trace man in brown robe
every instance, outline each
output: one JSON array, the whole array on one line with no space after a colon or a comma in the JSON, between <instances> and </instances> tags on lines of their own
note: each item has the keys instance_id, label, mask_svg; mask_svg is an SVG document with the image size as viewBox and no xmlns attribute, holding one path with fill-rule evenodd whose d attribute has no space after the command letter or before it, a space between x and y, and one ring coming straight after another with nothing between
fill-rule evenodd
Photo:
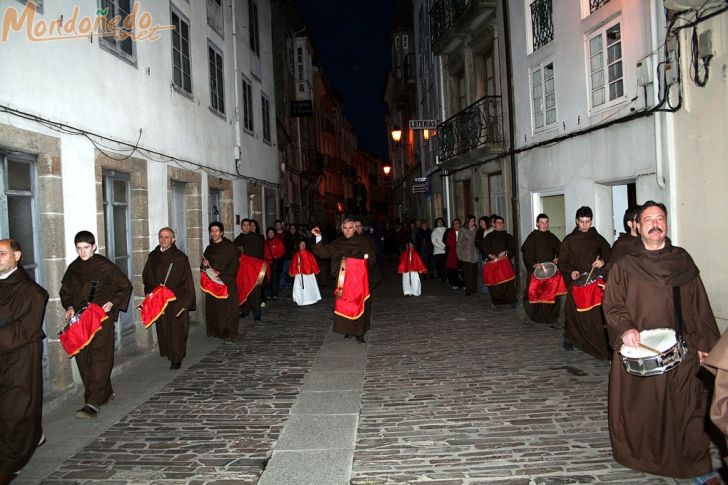
<instances>
[{"instance_id":1,"label":"man in brown robe","mask_svg":"<svg viewBox=\"0 0 728 485\"><path fill-rule=\"evenodd\" d=\"M262 235L255 232L251 229L251 222L248 218L241 221L241 234L236 237L234 243L243 254L263 260L265 256L264 247L264 239ZM262 293L262 285L256 285L251 291L246 300L239 306L239 316L245 318L251 311L255 321L260 321L262 317L261 311Z\"/></svg>"},{"instance_id":2,"label":"man in brown robe","mask_svg":"<svg viewBox=\"0 0 728 485\"><path fill-rule=\"evenodd\" d=\"M228 239L224 237L224 225L220 222L214 221L209 224L210 245L203 251L202 270L210 268L218 272L218 277L226 284L228 291L228 298L220 299L206 293L205 300L205 312L207 336L223 339L228 343L233 343L238 333L239 317L237 299L237 285L236 278L239 265L238 261L240 253L236 246Z\"/></svg>"},{"instance_id":3,"label":"man in brown robe","mask_svg":"<svg viewBox=\"0 0 728 485\"><path fill-rule=\"evenodd\" d=\"M19 264L22 256L21 248L15 240L3 239L0 243L0 483L9 483L20 470L27 464L37 447L45 441L42 428L42 340L45 336L42 327L48 293L33 281Z\"/></svg>"},{"instance_id":4,"label":"man in brown robe","mask_svg":"<svg viewBox=\"0 0 728 485\"><path fill-rule=\"evenodd\" d=\"M728 332L725 332L717 343L711 350L707 358L703 361L703 365L708 370L715 375L713 395L712 402L710 408L710 417L714 424L722 433L726 440L726 448L728 448Z\"/></svg>"},{"instance_id":5,"label":"man in brown robe","mask_svg":"<svg viewBox=\"0 0 728 485\"><path fill-rule=\"evenodd\" d=\"M186 355L186 347L189 328L189 312L195 310L196 305L195 288L192 276L190 264L187 255L177 248L175 234L171 228L165 227L158 232L159 244L149 255L142 274L145 294L150 294L158 285L163 284L173 292L176 299L169 302L164 312L155 322L159 346L160 356L168 358L171 363L170 369L175 370L181 368L181 363Z\"/></svg>"},{"instance_id":6,"label":"man in brown robe","mask_svg":"<svg viewBox=\"0 0 728 485\"><path fill-rule=\"evenodd\" d=\"M334 278L338 277L340 267L342 259L346 257L361 258L367 255L367 264L370 290L378 283L375 270L376 260L376 250L371 238L357 233L355 227L353 218L346 217L343 221L341 226L342 234L334 240L328 243L323 243L321 232L317 226L310 231L315 236L316 242L312 249L313 253L320 258L331 258L331 273ZM365 301L364 313L358 318L353 320L334 314L333 332L341 334L345 334L345 338L353 335L361 343L365 342L364 335L370 329L372 296Z\"/></svg>"},{"instance_id":7,"label":"man in brown robe","mask_svg":"<svg viewBox=\"0 0 728 485\"><path fill-rule=\"evenodd\" d=\"M537 216L536 223L537 228L530 233L521 247L524 264L528 272L528 283L533 276L533 273L540 263L551 262L558 264L559 249L561 244L557 236L549 231L549 219L547 215L542 213ZM530 319L535 322L553 324L558 321L559 313L559 296L556 297L556 302L551 304L543 303L528 303L528 284L525 284L524 306Z\"/></svg>"},{"instance_id":8,"label":"man in brown robe","mask_svg":"<svg viewBox=\"0 0 728 485\"><path fill-rule=\"evenodd\" d=\"M492 221L494 230L482 239L476 242L482 255L490 260L494 260L501 257L507 256L512 261L515 255L517 248L517 244L515 238L510 234L506 232L504 219L499 216L494 216ZM497 285L488 286L492 305L508 305L515 306L517 302L517 294L516 290L515 279Z\"/></svg>"},{"instance_id":9,"label":"man in brown robe","mask_svg":"<svg viewBox=\"0 0 728 485\"><path fill-rule=\"evenodd\" d=\"M637 214L640 239L613 266L610 272L603 303L609 337L615 351L611 364L608 409L610 435L614 459L627 467L653 474L677 478L699 478L693 483L708 483L713 478L708 435L705 430L707 405L704 389L697 375L700 363L718 340L719 334L711 307L697 268L685 249L673 246L667 236L667 213L664 205L648 200ZM687 354L679 365L664 374L646 377L632 375L626 372L620 360L619 348L623 345L634 347L640 346L640 331L659 328L677 328L677 297L681 303L682 334L687 344Z\"/></svg>"},{"instance_id":10,"label":"man in brown robe","mask_svg":"<svg viewBox=\"0 0 728 485\"><path fill-rule=\"evenodd\" d=\"M573 346L599 359L608 360L610 353L604 327L604 319L600 305L585 311L578 311L575 304L572 291L576 280L584 273L589 273L603 267L606 263L610 256L610 245L592 226L593 212L588 206L581 206L576 213L576 227L562 242L559 255L559 268L563 275L568 287L568 291L565 303L565 325L563 346L565 350L573 350Z\"/></svg>"},{"instance_id":11,"label":"man in brown robe","mask_svg":"<svg viewBox=\"0 0 728 485\"><path fill-rule=\"evenodd\" d=\"M78 353L75 358L85 390L85 405L75 413L78 418L96 418L101 406L115 397L110 379L114 361L114 324L120 311L126 311L132 291L132 284L120 269L105 257L96 254L95 236L90 231L80 231L73 240L79 257L70 264L62 279L60 293L61 302L66 311L66 319L69 320L89 303L98 303L108 317L102 324L101 330L96 334L89 344Z\"/></svg>"},{"instance_id":12,"label":"man in brown robe","mask_svg":"<svg viewBox=\"0 0 728 485\"><path fill-rule=\"evenodd\" d=\"M623 218L623 224L625 232L620 233L619 237L612 246L610 256L610 262L616 261L630 244L634 244L639 237L637 230L637 225L635 217L640 206L632 206L625 211ZM608 263L607 268L611 267Z\"/></svg>"}]
</instances>

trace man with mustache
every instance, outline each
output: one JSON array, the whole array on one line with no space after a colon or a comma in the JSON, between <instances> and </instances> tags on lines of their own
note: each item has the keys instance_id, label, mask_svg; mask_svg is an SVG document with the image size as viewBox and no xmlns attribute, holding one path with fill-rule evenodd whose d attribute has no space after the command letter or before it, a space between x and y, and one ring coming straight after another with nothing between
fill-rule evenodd
<instances>
[{"instance_id":1,"label":"man with mustache","mask_svg":"<svg viewBox=\"0 0 728 485\"><path fill-rule=\"evenodd\" d=\"M719 339L718 328L698 270L689 254L683 249L672 245L668 236L667 211L663 204L648 200L638 211L636 217L639 238L622 248L622 256L612 264L603 301L609 339L614 350L611 365L608 408L610 437L615 460L630 468L654 474L676 478L694 478L692 483L719 484L721 480L713 473L709 448L709 437L704 428L707 406L704 389L697 375L699 366ZM662 328L680 329L688 351L678 366L663 374L644 377L627 373L620 360L620 346L639 347L642 330Z\"/></svg>"}]
</instances>

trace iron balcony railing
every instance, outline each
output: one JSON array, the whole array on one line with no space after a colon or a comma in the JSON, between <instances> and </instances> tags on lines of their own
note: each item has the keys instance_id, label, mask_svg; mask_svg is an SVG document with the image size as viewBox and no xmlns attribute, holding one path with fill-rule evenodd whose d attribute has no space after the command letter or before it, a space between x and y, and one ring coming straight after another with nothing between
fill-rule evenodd
<instances>
[{"instance_id":1,"label":"iron balcony railing","mask_svg":"<svg viewBox=\"0 0 728 485\"><path fill-rule=\"evenodd\" d=\"M437 130L437 135L439 142L439 154L442 162L452 158L490 144L500 144L504 141L502 125L502 105L500 96L485 96L438 125Z\"/></svg>"},{"instance_id":2,"label":"iron balcony railing","mask_svg":"<svg viewBox=\"0 0 728 485\"><path fill-rule=\"evenodd\" d=\"M554 37L554 30L552 14L552 0L536 0L530 4L531 13L533 50L537 50L552 41Z\"/></svg>"},{"instance_id":3,"label":"iron balcony railing","mask_svg":"<svg viewBox=\"0 0 728 485\"><path fill-rule=\"evenodd\" d=\"M442 37L453 25L463 12L465 12L474 0L437 0L434 4L429 13L431 22L431 41L432 45L436 44Z\"/></svg>"},{"instance_id":4,"label":"iron balcony railing","mask_svg":"<svg viewBox=\"0 0 728 485\"><path fill-rule=\"evenodd\" d=\"M611 0L589 0L589 2L590 14L595 12L601 8Z\"/></svg>"}]
</instances>

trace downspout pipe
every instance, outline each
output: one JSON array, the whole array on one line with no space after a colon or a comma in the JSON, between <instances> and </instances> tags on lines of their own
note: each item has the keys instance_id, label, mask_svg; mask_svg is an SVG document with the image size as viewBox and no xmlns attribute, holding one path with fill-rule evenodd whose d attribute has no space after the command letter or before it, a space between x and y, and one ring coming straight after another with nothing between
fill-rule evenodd
<instances>
[{"instance_id":1,"label":"downspout pipe","mask_svg":"<svg viewBox=\"0 0 728 485\"><path fill-rule=\"evenodd\" d=\"M240 173L239 164L242 157L240 118L240 98L238 76L238 43L236 9L236 1L231 1L231 11L232 35L231 33L233 48L233 62L234 84L234 138L235 142L234 153L234 160L236 173ZM252 205L248 208L252 212Z\"/></svg>"}]
</instances>

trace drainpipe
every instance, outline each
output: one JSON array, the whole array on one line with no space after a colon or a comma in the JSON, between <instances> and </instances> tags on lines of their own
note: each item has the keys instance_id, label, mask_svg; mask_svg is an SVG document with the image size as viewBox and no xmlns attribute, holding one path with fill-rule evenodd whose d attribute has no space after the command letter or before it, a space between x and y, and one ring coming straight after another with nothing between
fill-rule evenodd
<instances>
[{"instance_id":1,"label":"drainpipe","mask_svg":"<svg viewBox=\"0 0 728 485\"><path fill-rule=\"evenodd\" d=\"M236 169L236 173L240 173L238 166L240 162L242 154L241 147L241 132L240 127L239 98L238 65L238 50L237 46L238 42L236 19L236 8L235 10L236 1L231 1L232 31L233 55L234 87L234 137L235 141L234 154Z\"/></svg>"},{"instance_id":2,"label":"drainpipe","mask_svg":"<svg viewBox=\"0 0 728 485\"><path fill-rule=\"evenodd\" d=\"M440 117L443 121L446 119L445 113L444 86L444 71L440 55L436 60L439 66L439 83L440 87L439 91ZM450 177L448 175L442 177L442 182L444 187L445 199L446 226L448 228L452 219L450 199Z\"/></svg>"}]
</instances>

